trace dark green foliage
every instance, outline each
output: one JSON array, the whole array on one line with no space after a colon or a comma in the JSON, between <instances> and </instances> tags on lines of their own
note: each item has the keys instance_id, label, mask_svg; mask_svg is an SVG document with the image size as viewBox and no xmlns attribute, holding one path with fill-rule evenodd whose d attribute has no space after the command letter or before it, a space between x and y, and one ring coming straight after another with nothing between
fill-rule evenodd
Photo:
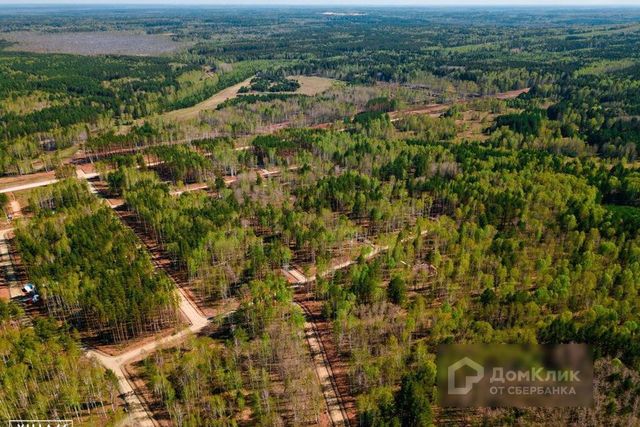
<instances>
[{"instance_id":1,"label":"dark green foliage","mask_svg":"<svg viewBox=\"0 0 640 427\"><path fill-rule=\"evenodd\" d=\"M387 289L387 296L389 300L395 304L402 305L406 300L406 283L402 278L398 276L394 276L390 282Z\"/></svg>"},{"instance_id":2,"label":"dark green foliage","mask_svg":"<svg viewBox=\"0 0 640 427\"><path fill-rule=\"evenodd\" d=\"M180 181L186 183L204 181L206 176L209 176L212 168L211 162L201 154L193 150L186 146L175 145L173 146L166 146L154 147L146 150L147 153L157 158L160 163L157 167L161 174L169 177L174 182Z\"/></svg>"},{"instance_id":3,"label":"dark green foliage","mask_svg":"<svg viewBox=\"0 0 640 427\"><path fill-rule=\"evenodd\" d=\"M253 138L251 148L236 156L230 139L206 139L187 146L156 147L148 152L162 161L161 178L173 181L215 181L216 196L192 193L176 197L152 174L132 168L140 163L130 158L113 160L120 168L106 178L114 194L124 194L127 204L204 299L241 299L225 349L206 339L190 343L166 364L148 364L144 374L174 419L198 426L212 420L233 423L249 400L252 424L277 424L266 381L281 373L285 389L298 391L283 364L268 371L281 354L308 355L275 346L301 337L302 314L291 306L291 289L271 272L289 264L317 273L317 283L307 290L323 302L325 316L332 322L333 345L347 366L348 391L356 396L361 425L421 426L443 421L436 416L430 352L441 342L538 343L587 342L600 362L613 357L630 372L640 367L640 235L640 173L635 162L639 140L638 11L467 10L371 10L361 16L322 15L313 9L248 12L175 10L175 20L152 13L146 18L112 18L103 24L173 33L176 39L197 39L196 46L174 58L134 58L51 56L52 67L44 67L47 56L5 53L0 58L0 93L6 101L34 90L45 92L51 105L23 114L4 110L0 119L5 142L0 149L2 170L21 173L46 150L68 146L70 139L40 143L40 132L89 124L90 131L103 119L114 118L117 123L201 101L220 89L259 73L250 89L275 93L240 97L182 127L136 126L126 136L115 132L90 133L86 147L94 156L178 138L183 133L237 116L240 129L255 130L244 122L244 111L262 118L283 117L294 126L342 119L345 130L292 130ZM30 273L46 295L60 295L71 320L80 327L93 324L133 333L151 320L147 307L156 313L170 305L164 279L154 276L144 255L104 208L97 207L71 182L51 190L34 191L35 220L17 237ZM626 370L613 370L599 380L602 405L551 418L558 425L592 418L596 424L627 425L637 419L637 399L621 398L638 384ZM278 92L297 88L286 75L317 75L341 79L349 85L375 84L374 88L331 89L321 103L317 97L296 97L296 104ZM415 104L466 99L440 116L389 114L415 90L424 95ZM218 72L219 82L179 95L182 72ZM229 190L221 176L256 168L280 168L278 177L239 180ZM528 87L532 89L515 100L488 100L479 96ZM526 409L487 417L487 424L513 424ZM51 325L40 324L36 334L55 336ZM2 17L14 29L26 24ZM337 102L342 95L360 99L356 102ZM0 306L0 318L13 309ZM351 259L337 272L330 268ZM56 17L41 18L49 26Z\"/></svg>"},{"instance_id":4,"label":"dark green foliage","mask_svg":"<svg viewBox=\"0 0 640 427\"><path fill-rule=\"evenodd\" d=\"M155 330L175 322L177 302L172 283L165 275L155 272L149 256L140 246L139 242L131 230L123 226L111 209L95 200L85 187L73 188L68 181L53 186L53 195L59 194L56 188L64 188L69 193L77 192L78 196L58 198L54 204L59 212L55 214L45 207L39 216L17 231L17 245L26 266L29 278L37 287L49 312L57 317L68 319L80 328L103 334L110 340L121 341L149 330Z\"/></svg>"},{"instance_id":5,"label":"dark green foliage","mask_svg":"<svg viewBox=\"0 0 640 427\"><path fill-rule=\"evenodd\" d=\"M397 110L399 108L399 104L397 99L390 99L386 97L380 97L369 100L366 105L367 110L375 112L389 112Z\"/></svg>"},{"instance_id":6,"label":"dark green foliage","mask_svg":"<svg viewBox=\"0 0 640 427\"><path fill-rule=\"evenodd\" d=\"M66 101L65 105L53 106L21 116L9 113L0 117L0 126L3 130L2 135L4 139L32 133L45 131L55 126L65 127L77 123L94 122L100 114L110 111L118 114L122 111L137 117L152 113L146 109L147 96L175 83L176 75L168 65L169 58L87 57L68 55L39 55L24 53L0 53L0 99L16 94L28 94L33 91L41 91ZM113 84L106 86L102 82L115 82L123 78L130 78L127 84ZM40 76L36 80L33 76Z\"/></svg>"},{"instance_id":7,"label":"dark green foliage","mask_svg":"<svg viewBox=\"0 0 640 427\"><path fill-rule=\"evenodd\" d=\"M250 86L241 88L240 92L243 93L247 92L251 90L258 92L294 92L301 86L295 79L287 79L282 71L278 72L273 72L259 72L251 81Z\"/></svg>"},{"instance_id":8,"label":"dark green foliage","mask_svg":"<svg viewBox=\"0 0 640 427\"><path fill-rule=\"evenodd\" d=\"M434 372L430 372L427 367L421 367L414 373L408 374L403 379L399 390L395 398L395 407L402 426L405 427L415 426L420 427L425 427L432 424L431 401L431 392L434 382Z\"/></svg>"},{"instance_id":9,"label":"dark green foliage","mask_svg":"<svg viewBox=\"0 0 640 427\"><path fill-rule=\"evenodd\" d=\"M531 135L538 135L540 132L545 114L541 109L536 111L527 111L520 113L499 116L496 120L495 128L498 128L503 126L507 126L512 130L526 136Z\"/></svg>"},{"instance_id":10,"label":"dark green foliage","mask_svg":"<svg viewBox=\"0 0 640 427\"><path fill-rule=\"evenodd\" d=\"M372 110L374 111L370 111L359 113L353 118L353 123L356 124L365 125L373 120L377 120L385 118L388 120L388 115L383 111Z\"/></svg>"}]
</instances>

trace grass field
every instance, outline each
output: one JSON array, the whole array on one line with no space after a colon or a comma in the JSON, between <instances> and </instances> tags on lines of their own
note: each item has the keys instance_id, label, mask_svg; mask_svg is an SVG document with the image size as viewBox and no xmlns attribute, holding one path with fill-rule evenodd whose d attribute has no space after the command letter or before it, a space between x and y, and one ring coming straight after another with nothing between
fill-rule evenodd
<instances>
[{"instance_id":1,"label":"grass field","mask_svg":"<svg viewBox=\"0 0 640 427\"><path fill-rule=\"evenodd\" d=\"M236 97L240 88L244 86L249 86L252 77L222 90L206 100L191 107L170 111L163 114L160 117L165 120L176 121L183 121L197 118L200 112L204 111L213 110L223 102ZM322 92L332 87L337 81L333 79L311 76L294 76L293 79L297 80L300 84L300 88L293 93L312 96Z\"/></svg>"},{"instance_id":2,"label":"grass field","mask_svg":"<svg viewBox=\"0 0 640 427\"><path fill-rule=\"evenodd\" d=\"M227 100L236 97L240 88L249 84L251 79L251 78L222 90L206 100L191 107L170 111L161 115L162 119L174 121L182 121L197 118L201 111L211 110L215 109L218 105Z\"/></svg>"}]
</instances>

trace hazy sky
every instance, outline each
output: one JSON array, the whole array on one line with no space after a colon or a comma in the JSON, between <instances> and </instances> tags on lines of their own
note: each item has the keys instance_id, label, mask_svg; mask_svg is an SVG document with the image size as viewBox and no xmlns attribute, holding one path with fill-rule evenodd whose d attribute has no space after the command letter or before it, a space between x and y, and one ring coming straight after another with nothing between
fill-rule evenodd
<instances>
[{"instance_id":1,"label":"hazy sky","mask_svg":"<svg viewBox=\"0 0 640 427\"><path fill-rule=\"evenodd\" d=\"M375 0L262 0L21 0L0 0L0 5L55 4L87 5L96 4L151 4L174 5L189 5L193 4L210 5L296 5L303 6L308 5L333 7L342 5L347 6L458 6L507 6L511 5L518 6L635 6L640 7L640 0L512 0Z\"/></svg>"}]
</instances>

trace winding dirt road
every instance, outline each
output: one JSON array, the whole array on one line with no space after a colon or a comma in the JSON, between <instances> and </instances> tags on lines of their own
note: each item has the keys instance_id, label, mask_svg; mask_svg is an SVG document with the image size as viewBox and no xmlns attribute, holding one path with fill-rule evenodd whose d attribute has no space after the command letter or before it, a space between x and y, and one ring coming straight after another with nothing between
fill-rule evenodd
<instances>
[{"instance_id":1,"label":"winding dirt road","mask_svg":"<svg viewBox=\"0 0 640 427\"><path fill-rule=\"evenodd\" d=\"M102 352L92 349L86 351L87 356L95 359L105 367L115 373L119 383L119 388L128 407L129 415L123 425L153 427L157 424L135 391L126 373L125 366L146 357L150 354L159 349L178 342L190 334L196 334L206 327L209 322L196 305L188 299L184 291L174 282L179 297L179 309L189 322L189 326L173 334L139 346L116 356L110 356ZM99 194L92 182L87 180L91 192L97 195ZM113 207L106 199L102 199L108 206ZM162 269L153 259L156 269ZM171 276L167 276L172 280Z\"/></svg>"},{"instance_id":2,"label":"winding dirt road","mask_svg":"<svg viewBox=\"0 0 640 427\"><path fill-rule=\"evenodd\" d=\"M180 305L180 309L189 322L189 326L173 334L142 345L116 356L111 356L95 350L87 350L86 354L114 372L117 377L121 391L129 409L129 415L123 424L134 426L157 426L156 422L134 389L124 367L129 364L146 357L158 349L174 344L190 334L196 334L209 325L209 321L176 284ZM324 396L331 421L334 426L348 426L349 422L344 405L336 386L335 377L321 339L307 309L300 305L305 313L306 320L304 326L305 333L318 377L322 386ZM0 179L0 193L15 192L52 184L58 181L52 172L47 173L34 174L19 178ZM300 285L316 281L316 275L307 277L295 269L285 271L296 279L293 284ZM335 265L319 275L324 276L357 263L357 259L352 259ZM442 105L436 105L418 110L409 110L406 114L438 113L444 110ZM372 249L364 258L368 260L387 250L390 247L371 244ZM88 180L92 192L96 192L92 184L88 179L97 176L97 173L85 174L81 169L77 177ZM8 250L3 233L0 237L0 255L3 259ZM520 93L497 94L496 98L503 99L516 96ZM10 259L9 264L2 262L7 277L11 275ZM274 171L261 171L266 177ZM399 112L394 112L393 119L397 119ZM222 314L227 316L234 310ZM238 147L238 151L248 147ZM175 140L172 144L181 143Z\"/></svg>"}]
</instances>

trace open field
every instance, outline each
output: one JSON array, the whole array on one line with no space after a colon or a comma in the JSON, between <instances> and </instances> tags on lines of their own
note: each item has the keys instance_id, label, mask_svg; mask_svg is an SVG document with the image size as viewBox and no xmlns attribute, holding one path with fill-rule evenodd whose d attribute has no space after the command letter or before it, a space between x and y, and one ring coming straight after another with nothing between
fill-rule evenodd
<instances>
[{"instance_id":1,"label":"open field","mask_svg":"<svg viewBox=\"0 0 640 427\"><path fill-rule=\"evenodd\" d=\"M163 114L159 117L166 120L182 121L197 118L200 112L208 110L212 110L225 101L232 98L236 97L240 88L249 84L251 77L239 83L222 90L206 100L191 107L175 110Z\"/></svg>"},{"instance_id":2,"label":"open field","mask_svg":"<svg viewBox=\"0 0 640 427\"><path fill-rule=\"evenodd\" d=\"M322 77L312 76L296 76L292 78L300 83L300 88L293 93L311 96L321 93L329 89L333 86L339 81L336 80Z\"/></svg>"},{"instance_id":3,"label":"open field","mask_svg":"<svg viewBox=\"0 0 640 427\"><path fill-rule=\"evenodd\" d=\"M101 55L110 54L147 56L152 55L169 54L187 46L187 43L173 42L168 35L151 35L129 31L123 32L114 31L98 32L83 32L47 33L27 31L3 33L0 38L15 43L6 49L12 51L23 51L41 53L66 53L84 55Z\"/></svg>"},{"instance_id":4,"label":"open field","mask_svg":"<svg viewBox=\"0 0 640 427\"><path fill-rule=\"evenodd\" d=\"M224 89L214 95L208 99L191 107L175 110L165 113L160 116L163 120L182 121L197 118L199 114L203 111L213 110L227 100L237 97L241 88L250 84L252 77L239 83ZM337 81L333 79L313 76L297 76L292 78L298 81L301 85L299 89L294 92L283 92L286 93L292 93L312 96L327 90L333 86Z\"/></svg>"}]
</instances>

